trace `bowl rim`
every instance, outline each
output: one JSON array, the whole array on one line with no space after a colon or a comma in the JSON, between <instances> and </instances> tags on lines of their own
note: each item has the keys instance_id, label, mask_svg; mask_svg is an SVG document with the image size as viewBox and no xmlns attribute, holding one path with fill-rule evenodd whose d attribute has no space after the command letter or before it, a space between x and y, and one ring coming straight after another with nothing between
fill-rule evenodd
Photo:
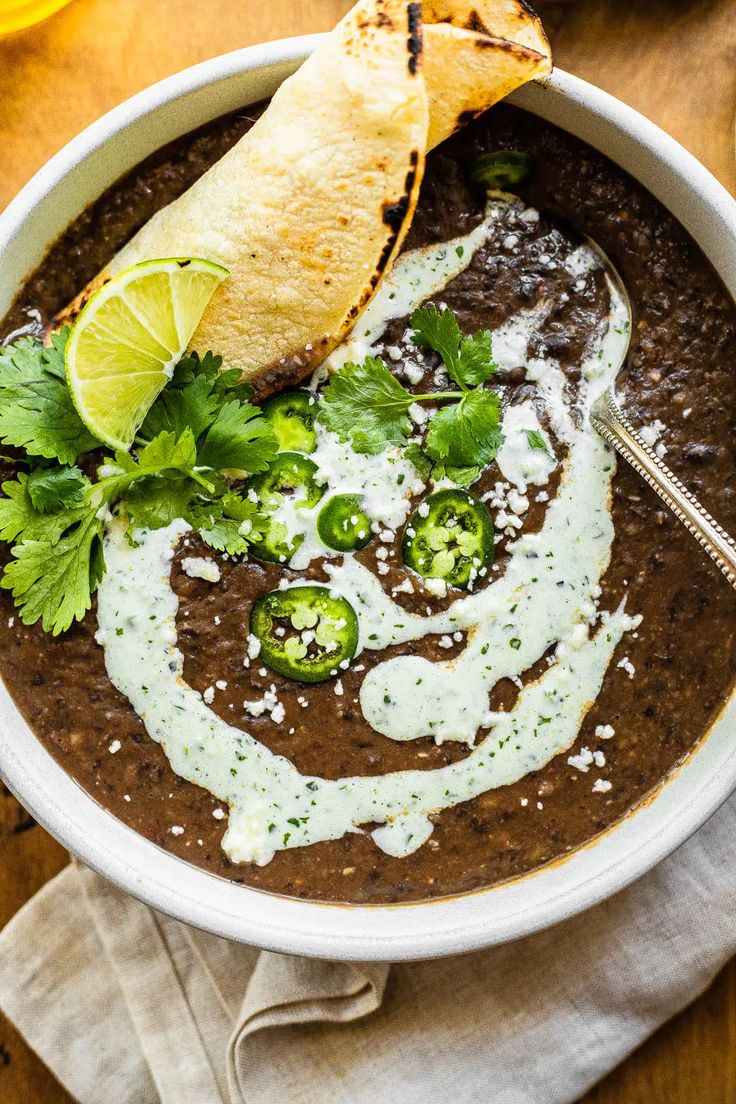
<instances>
[{"instance_id":1,"label":"bowl rim","mask_svg":"<svg viewBox=\"0 0 736 1104\"><path fill-rule=\"evenodd\" d=\"M35 736L0 681L0 771L10 789L45 828L90 867L156 910L221 936L281 952L345 960L418 960L474 950L530 934L565 920L626 887L681 844L712 815L736 786L736 694L680 767L642 804L602 834L562 859L508 882L449 898L392 905L333 904L281 897L230 882L179 859L118 820L72 779ZM731 292L736 291L736 203L710 173L675 141L633 109L578 78L556 69L550 78L515 95L512 99L545 118L549 110L558 121L560 106L570 122L558 123L611 156L616 134L643 150L643 172L635 174L649 189L647 152L662 174L669 164L680 209L675 212L689 230L699 214L724 228L725 242L718 271L729 268ZM0 257L4 257L40 205L50 199L67 174L83 169L91 156L163 108L171 108L197 90L216 89L245 74L295 68L324 36L312 34L249 47L194 65L136 94L82 131L43 166L0 215Z\"/></svg>"}]
</instances>

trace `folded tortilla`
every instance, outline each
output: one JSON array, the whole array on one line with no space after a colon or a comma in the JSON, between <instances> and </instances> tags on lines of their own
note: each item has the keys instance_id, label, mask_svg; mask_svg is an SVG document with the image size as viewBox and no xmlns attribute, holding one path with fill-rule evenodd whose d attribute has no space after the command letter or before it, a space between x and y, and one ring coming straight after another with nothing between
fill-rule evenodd
<instances>
[{"instance_id":1,"label":"folded tortilla","mask_svg":"<svg viewBox=\"0 0 736 1104\"><path fill-rule=\"evenodd\" d=\"M360 0L292 77L279 86L267 109L248 133L183 195L153 216L57 321L68 321L100 283L138 262L167 257L201 257L224 265L230 273L213 297L193 337L191 348L220 353L228 367L238 367L263 393L303 378L345 337L399 251L414 214L427 150L519 85L550 69L549 47L537 21L519 0L489 0L471 5L461 0L425 0L424 11L429 22L422 28L422 4L405 0Z\"/></svg>"}]
</instances>

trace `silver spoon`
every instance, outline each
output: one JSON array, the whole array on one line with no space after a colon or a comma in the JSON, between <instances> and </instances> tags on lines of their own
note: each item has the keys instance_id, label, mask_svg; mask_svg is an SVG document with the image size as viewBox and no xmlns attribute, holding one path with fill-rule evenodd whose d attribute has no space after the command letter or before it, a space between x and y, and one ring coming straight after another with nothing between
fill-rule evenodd
<instances>
[{"instance_id":1,"label":"silver spoon","mask_svg":"<svg viewBox=\"0 0 736 1104\"><path fill-rule=\"evenodd\" d=\"M654 490L715 562L732 586L736 587L736 543L647 444L632 426L623 410L616 391L616 377L606 390L593 404L590 411L590 423L634 468ZM590 245L600 259L608 278L620 294L628 313L629 324L627 331L629 337L621 357L617 376L626 361L632 328L632 316L631 305L627 290L616 268L598 244L588 238Z\"/></svg>"}]
</instances>

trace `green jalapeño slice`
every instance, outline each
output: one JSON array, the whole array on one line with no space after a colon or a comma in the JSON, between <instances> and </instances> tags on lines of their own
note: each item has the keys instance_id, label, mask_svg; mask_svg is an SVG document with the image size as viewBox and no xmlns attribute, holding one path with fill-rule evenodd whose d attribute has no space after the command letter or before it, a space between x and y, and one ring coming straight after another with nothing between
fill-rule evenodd
<instances>
[{"instance_id":1,"label":"green jalape\u00f1o slice","mask_svg":"<svg viewBox=\"0 0 736 1104\"><path fill-rule=\"evenodd\" d=\"M445 489L430 495L411 516L405 530L402 545L402 555L406 564L424 578L439 578L454 588L469 589L480 571L492 563L494 548L494 534L492 521L483 504L468 492L454 489Z\"/></svg>"},{"instance_id":2,"label":"green jalape\u00f1o slice","mask_svg":"<svg viewBox=\"0 0 736 1104\"><path fill-rule=\"evenodd\" d=\"M294 451L304 453L313 453L316 448L316 433L314 427L315 413L317 409L315 399L309 391L300 389L283 392L270 399L263 407L263 414L271 426L277 439L280 451Z\"/></svg>"},{"instance_id":3,"label":"green jalape\u00f1o slice","mask_svg":"<svg viewBox=\"0 0 736 1104\"><path fill-rule=\"evenodd\" d=\"M522 150L499 150L480 155L475 161L472 167L470 177L472 183L488 191L497 190L512 192L527 183L534 169L534 160L531 154Z\"/></svg>"},{"instance_id":4,"label":"green jalape\u00f1o slice","mask_svg":"<svg viewBox=\"0 0 736 1104\"><path fill-rule=\"evenodd\" d=\"M363 496L356 494L339 494L329 498L320 510L317 521L317 531L320 538L327 547L339 552L352 552L363 548L372 540L371 522L362 507Z\"/></svg>"},{"instance_id":5,"label":"green jalape\u00f1o slice","mask_svg":"<svg viewBox=\"0 0 736 1104\"><path fill-rule=\"evenodd\" d=\"M356 653L358 644L358 621L352 606L346 599L319 585L305 585L272 592L259 598L253 606L250 622L250 631L260 642L259 660L274 671L291 679L307 683L317 683L339 675Z\"/></svg>"},{"instance_id":6,"label":"green jalape\u00f1o slice","mask_svg":"<svg viewBox=\"0 0 736 1104\"><path fill-rule=\"evenodd\" d=\"M283 452L278 454L266 472L255 477L250 483L250 488L257 496L259 509L268 516L262 540L253 546L253 555L260 560L283 564L288 562L303 542L305 533L299 530L298 510L311 508L318 503L324 492L314 479L318 467L305 456L294 452Z\"/></svg>"}]
</instances>

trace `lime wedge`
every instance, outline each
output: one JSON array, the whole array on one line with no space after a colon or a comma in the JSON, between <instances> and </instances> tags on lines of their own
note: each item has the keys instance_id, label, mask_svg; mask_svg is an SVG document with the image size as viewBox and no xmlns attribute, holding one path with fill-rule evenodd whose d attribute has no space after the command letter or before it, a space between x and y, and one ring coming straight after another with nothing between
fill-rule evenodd
<instances>
[{"instance_id":1,"label":"lime wedge","mask_svg":"<svg viewBox=\"0 0 736 1104\"><path fill-rule=\"evenodd\" d=\"M202 259L178 258L141 262L109 280L86 304L74 324L65 350L67 383L80 417L99 440L114 448L128 450L152 403L172 376L175 365L183 355L215 290L228 274L225 268Z\"/></svg>"}]
</instances>

